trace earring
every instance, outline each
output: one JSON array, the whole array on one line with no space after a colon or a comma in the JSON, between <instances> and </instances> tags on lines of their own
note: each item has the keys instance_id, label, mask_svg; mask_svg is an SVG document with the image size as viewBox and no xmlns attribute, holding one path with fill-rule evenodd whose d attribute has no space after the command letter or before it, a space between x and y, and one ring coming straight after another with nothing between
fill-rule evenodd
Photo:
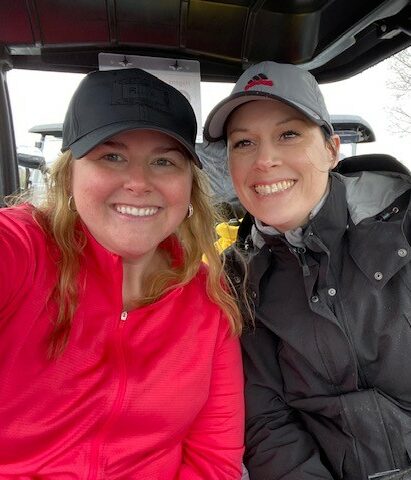
<instances>
[{"instance_id":1,"label":"earring","mask_svg":"<svg viewBox=\"0 0 411 480\"><path fill-rule=\"evenodd\" d=\"M190 203L188 207L187 219L188 218L189 218L193 215L194 209L193 210L193 205Z\"/></svg>"},{"instance_id":2,"label":"earring","mask_svg":"<svg viewBox=\"0 0 411 480\"><path fill-rule=\"evenodd\" d=\"M70 195L67 202L68 208L71 212L76 213L77 211L75 207L73 195Z\"/></svg>"}]
</instances>

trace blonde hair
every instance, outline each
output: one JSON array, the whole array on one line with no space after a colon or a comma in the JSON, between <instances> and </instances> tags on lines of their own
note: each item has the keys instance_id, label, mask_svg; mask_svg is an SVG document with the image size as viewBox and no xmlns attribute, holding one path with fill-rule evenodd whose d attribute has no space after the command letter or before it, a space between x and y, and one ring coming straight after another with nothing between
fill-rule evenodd
<instances>
[{"instance_id":1,"label":"blonde hair","mask_svg":"<svg viewBox=\"0 0 411 480\"><path fill-rule=\"evenodd\" d=\"M240 334L242 324L239 309L229 286L229 281L224 271L223 261L214 246L216 235L214 228L217 220L215 210L212 208L205 175L191 162L193 177L191 201L194 210L193 215L180 225L176 233L183 249L184 261L179 268L168 268L151 275L142 283L146 286L142 298L136 300L136 306L153 303L166 292L173 288L187 284L198 272L202 264L202 257L204 253L208 259L207 292L210 299L223 310L228 319L233 334ZM49 189L45 202L34 211L34 217L58 248L60 255L58 266L58 280L49 297L58 304L58 312L49 344L49 358L56 358L63 353L68 341L73 317L78 306L79 292L78 276L82 252L86 243L86 238L82 230L76 227L80 216L69 207L69 201L71 185L72 156L70 150L61 155L54 164L50 173Z\"/></svg>"}]
</instances>

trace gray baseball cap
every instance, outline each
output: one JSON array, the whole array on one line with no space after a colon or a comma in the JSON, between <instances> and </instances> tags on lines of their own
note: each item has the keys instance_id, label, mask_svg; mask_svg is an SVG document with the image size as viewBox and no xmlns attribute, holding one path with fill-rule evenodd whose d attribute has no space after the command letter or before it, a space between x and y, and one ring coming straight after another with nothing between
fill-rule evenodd
<instances>
[{"instance_id":1,"label":"gray baseball cap","mask_svg":"<svg viewBox=\"0 0 411 480\"><path fill-rule=\"evenodd\" d=\"M331 136L334 132L330 117L317 82L311 73L297 66L290 64L282 64L269 61L265 61L252 66L243 73L235 85L231 94L214 107L208 116L204 128L204 136L208 141L213 142L220 140L225 137L225 128L226 122L231 113L239 106L250 101L271 99L278 100L294 107L318 125L324 127Z\"/></svg>"}]
</instances>

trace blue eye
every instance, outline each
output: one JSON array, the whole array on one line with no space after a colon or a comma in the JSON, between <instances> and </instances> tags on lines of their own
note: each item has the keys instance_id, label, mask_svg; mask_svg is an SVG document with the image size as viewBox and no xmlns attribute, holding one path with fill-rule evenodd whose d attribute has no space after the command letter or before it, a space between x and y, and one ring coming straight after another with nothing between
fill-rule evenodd
<instances>
[{"instance_id":1,"label":"blue eye","mask_svg":"<svg viewBox=\"0 0 411 480\"><path fill-rule=\"evenodd\" d=\"M120 162L124 161L124 157L121 156L121 155L113 153L108 153L110 154L106 154L103 156L104 160L108 160L106 161L117 163L115 162Z\"/></svg>"},{"instance_id":2,"label":"blue eye","mask_svg":"<svg viewBox=\"0 0 411 480\"><path fill-rule=\"evenodd\" d=\"M166 158L162 157L155 159L153 162L154 165L159 166L169 166L173 165L173 162Z\"/></svg>"}]
</instances>

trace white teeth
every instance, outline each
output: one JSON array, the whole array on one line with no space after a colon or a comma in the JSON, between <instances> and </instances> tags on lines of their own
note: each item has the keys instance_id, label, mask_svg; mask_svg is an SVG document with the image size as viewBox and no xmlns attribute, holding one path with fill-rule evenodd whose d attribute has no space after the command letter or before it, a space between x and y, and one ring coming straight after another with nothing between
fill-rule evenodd
<instances>
[{"instance_id":1,"label":"white teeth","mask_svg":"<svg viewBox=\"0 0 411 480\"><path fill-rule=\"evenodd\" d=\"M261 195L269 195L273 193L280 192L286 190L291 187L295 184L295 180L285 180L269 185L255 185L254 188L256 192L257 193Z\"/></svg>"},{"instance_id":2,"label":"white teeth","mask_svg":"<svg viewBox=\"0 0 411 480\"><path fill-rule=\"evenodd\" d=\"M138 217L151 216L155 214L159 210L158 207L153 207L139 208L130 206L120 205L116 205L115 208L119 213L125 214Z\"/></svg>"}]
</instances>

